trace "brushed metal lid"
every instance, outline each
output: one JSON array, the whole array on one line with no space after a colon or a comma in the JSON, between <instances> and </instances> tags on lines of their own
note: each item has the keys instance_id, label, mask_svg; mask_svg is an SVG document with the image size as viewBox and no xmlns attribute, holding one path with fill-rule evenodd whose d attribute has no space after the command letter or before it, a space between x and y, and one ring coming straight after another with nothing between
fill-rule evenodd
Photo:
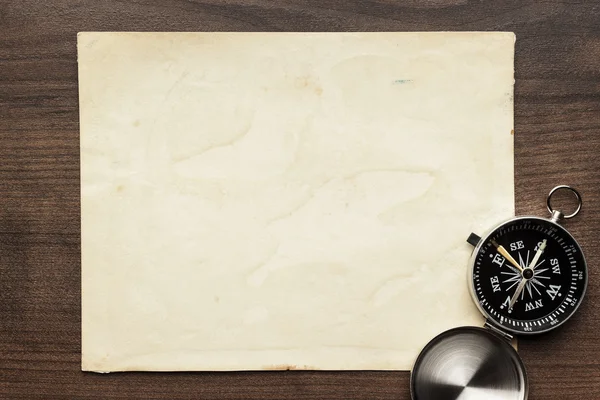
<instances>
[{"instance_id":1,"label":"brushed metal lid","mask_svg":"<svg viewBox=\"0 0 600 400\"><path fill-rule=\"evenodd\" d=\"M443 332L428 343L420 353L414 365L410 381L412 400L526 400L528 395L528 384L524 366L519 356L509 342L487 329L476 327L460 327Z\"/></svg>"}]
</instances>

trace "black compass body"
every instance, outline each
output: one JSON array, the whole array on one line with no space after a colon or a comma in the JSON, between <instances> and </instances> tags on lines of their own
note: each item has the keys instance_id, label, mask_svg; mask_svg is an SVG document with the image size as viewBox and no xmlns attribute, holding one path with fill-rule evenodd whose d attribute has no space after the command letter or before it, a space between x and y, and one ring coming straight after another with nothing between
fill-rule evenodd
<instances>
[{"instance_id":1,"label":"black compass body","mask_svg":"<svg viewBox=\"0 0 600 400\"><path fill-rule=\"evenodd\" d=\"M585 293L587 282L587 269L584 257L576 240L561 226L551 220L535 217L518 217L504 223L494 229L477 243L471 259L470 278L470 288L475 301L480 310L491 322L504 331L520 334L532 334L545 332L561 325L576 311Z\"/></svg>"}]
</instances>

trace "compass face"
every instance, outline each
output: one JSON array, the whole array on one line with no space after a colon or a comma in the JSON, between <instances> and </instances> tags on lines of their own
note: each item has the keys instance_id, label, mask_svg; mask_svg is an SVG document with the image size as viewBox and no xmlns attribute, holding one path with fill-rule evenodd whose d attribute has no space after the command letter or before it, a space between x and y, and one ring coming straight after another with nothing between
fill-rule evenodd
<instances>
[{"instance_id":1,"label":"compass face","mask_svg":"<svg viewBox=\"0 0 600 400\"><path fill-rule=\"evenodd\" d=\"M472 257L473 268L471 287L473 296L482 313L502 329L515 333L540 333L553 329L567 320L577 309L585 292L587 281L587 270L585 261L579 245L567 231L559 225L548 220L534 217L523 217L513 219L501 225L478 243Z\"/></svg>"}]
</instances>

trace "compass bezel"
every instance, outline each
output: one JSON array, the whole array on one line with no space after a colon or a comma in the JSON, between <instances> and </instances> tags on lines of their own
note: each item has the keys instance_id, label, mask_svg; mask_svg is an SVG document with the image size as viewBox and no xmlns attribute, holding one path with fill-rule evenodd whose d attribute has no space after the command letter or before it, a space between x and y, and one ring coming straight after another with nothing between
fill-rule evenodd
<instances>
[{"instance_id":1,"label":"compass bezel","mask_svg":"<svg viewBox=\"0 0 600 400\"><path fill-rule=\"evenodd\" d=\"M525 335L536 335L551 331L561 326L575 314L581 305L586 294L588 283L588 273L587 262L581 247L575 238L562 226L551 219L534 216L520 216L506 220L494 227L485 234L477 244L474 249L469 261L468 276L469 281L468 286L473 300L478 309L488 322L498 329L512 334ZM582 260L582 268L584 272L583 289L581 295L576 304L569 312L567 316L553 325L550 325L546 328L529 332L520 329L512 328L503 324L495 317L486 311L481 304L476 292L474 275L475 271L476 260L481 248L488 240L492 234L506 225L525 220L529 220L540 221L551 225L559 230L571 239L580 255Z\"/></svg>"}]
</instances>

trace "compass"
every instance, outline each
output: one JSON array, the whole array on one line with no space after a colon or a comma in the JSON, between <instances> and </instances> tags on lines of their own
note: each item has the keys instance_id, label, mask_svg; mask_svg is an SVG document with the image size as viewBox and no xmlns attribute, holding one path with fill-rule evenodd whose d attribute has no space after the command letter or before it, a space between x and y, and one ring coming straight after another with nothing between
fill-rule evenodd
<instances>
[{"instance_id":1,"label":"compass","mask_svg":"<svg viewBox=\"0 0 600 400\"><path fill-rule=\"evenodd\" d=\"M580 246L570 233L558 223L563 219L570 219L579 213L582 203L581 195L570 186L560 185L551 190L546 201L551 218L543 218L532 216L515 217L496 226L483 236L472 233L466 241L475 247L468 265L468 284L474 301L486 320L484 327L460 327L443 332L430 341L420 353L413 367L410 382L412 400L456 400L460 399L479 400L525 400L528 396L528 382L524 364L510 343L514 334L528 335L542 333L557 328L573 315L581 303L587 287L587 266ZM552 195L560 190L570 191L578 201L577 209L567 216L551 206Z\"/></svg>"},{"instance_id":2,"label":"compass","mask_svg":"<svg viewBox=\"0 0 600 400\"><path fill-rule=\"evenodd\" d=\"M469 269L469 286L474 299L479 309L489 322L502 330L517 334L532 334L546 332L559 326L571 317L580 305L587 287L587 266L580 246L570 233L558 223L562 218L566 219L574 217L581 209L581 197L576 190L563 185L553 189L548 196L548 208L551 213L551 219L535 217L517 217L501 224L493 229L483 239L472 233L467 242L475 246ZM578 209L572 214L565 216L560 212L552 209L550 202L553 193L562 189L570 190L576 197L579 203Z\"/></svg>"}]
</instances>

